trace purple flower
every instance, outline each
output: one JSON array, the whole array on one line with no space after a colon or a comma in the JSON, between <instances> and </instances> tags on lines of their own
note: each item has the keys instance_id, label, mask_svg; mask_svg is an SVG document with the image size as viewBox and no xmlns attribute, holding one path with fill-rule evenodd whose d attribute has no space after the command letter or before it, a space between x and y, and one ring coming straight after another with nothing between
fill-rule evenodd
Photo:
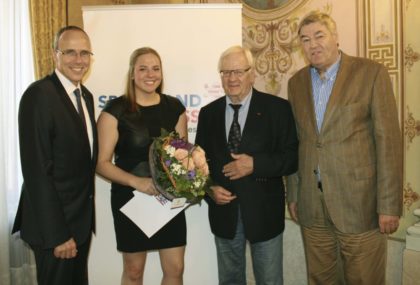
<instances>
[{"instance_id":1,"label":"purple flower","mask_svg":"<svg viewBox=\"0 0 420 285\"><path fill-rule=\"evenodd\" d=\"M168 168L171 164L171 159L170 161L169 159L165 161L165 164Z\"/></svg>"},{"instance_id":2,"label":"purple flower","mask_svg":"<svg viewBox=\"0 0 420 285\"><path fill-rule=\"evenodd\" d=\"M196 175L195 170L191 170L193 171L188 171L187 174L187 176L189 180L193 180L194 179Z\"/></svg>"},{"instance_id":3,"label":"purple flower","mask_svg":"<svg viewBox=\"0 0 420 285\"><path fill-rule=\"evenodd\" d=\"M180 148L184 149L189 150L193 147L193 145L181 139L173 139L172 141L171 139L170 145L177 149Z\"/></svg>"}]
</instances>

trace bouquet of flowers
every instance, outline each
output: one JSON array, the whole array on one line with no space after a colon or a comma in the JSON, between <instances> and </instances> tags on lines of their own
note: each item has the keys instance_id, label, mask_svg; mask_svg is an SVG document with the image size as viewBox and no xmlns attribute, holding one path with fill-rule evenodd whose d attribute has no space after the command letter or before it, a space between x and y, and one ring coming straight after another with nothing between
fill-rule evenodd
<instances>
[{"instance_id":1,"label":"bouquet of flowers","mask_svg":"<svg viewBox=\"0 0 420 285\"><path fill-rule=\"evenodd\" d=\"M155 139L150 147L149 156L149 161L152 178L157 190L166 198L171 201L176 198L186 198L188 203L197 203L203 198L209 185L209 170L204 151L201 147L187 142L180 138L176 132L169 133L162 128L161 136Z\"/></svg>"}]
</instances>

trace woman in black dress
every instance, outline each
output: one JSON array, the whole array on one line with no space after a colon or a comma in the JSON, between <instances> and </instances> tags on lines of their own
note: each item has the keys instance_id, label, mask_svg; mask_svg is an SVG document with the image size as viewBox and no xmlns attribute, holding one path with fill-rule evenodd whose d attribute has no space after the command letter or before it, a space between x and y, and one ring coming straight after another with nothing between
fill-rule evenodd
<instances>
[{"instance_id":1,"label":"woman in black dress","mask_svg":"<svg viewBox=\"0 0 420 285\"><path fill-rule=\"evenodd\" d=\"M159 54L151 48L141 48L134 51L131 56L126 88L126 94L109 102L102 112L98 120L99 152L98 156L97 173L112 181L111 196L111 201L117 245L117 249L122 252L123 260L123 271L121 284L143 284L143 273L148 250L159 250L163 275L162 284L182 284L184 265L184 256L186 241L186 224L184 211L179 214L149 239L131 220L118 210L134 196L133 191L139 191L147 195L154 195L158 194L151 179L148 164L148 151L153 138L160 135L161 128L171 131L176 130L183 138L187 139L187 119L184 107L178 99L161 93L163 82L161 60ZM111 161L115 154L114 163ZM150 213L150 220L154 213Z\"/></svg>"}]
</instances>

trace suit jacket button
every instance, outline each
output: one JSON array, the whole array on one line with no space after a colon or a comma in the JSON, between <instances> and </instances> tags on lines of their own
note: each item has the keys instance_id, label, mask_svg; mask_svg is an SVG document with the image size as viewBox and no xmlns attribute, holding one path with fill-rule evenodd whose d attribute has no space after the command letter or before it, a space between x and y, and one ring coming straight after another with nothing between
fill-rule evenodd
<instances>
[{"instance_id":1,"label":"suit jacket button","mask_svg":"<svg viewBox=\"0 0 420 285\"><path fill-rule=\"evenodd\" d=\"M316 144L317 149L318 148L322 148L322 143L318 142Z\"/></svg>"},{"instance_id":2,"label":"suit jacket button","mask_svg":"<svg viewBox=\"0 0 420 285\"><path fill-rule=\"evenodd\" d=\"M93 199L93 195L91 195L93 194L89 195L89 199Z\"/></svg>"}]
</instances>

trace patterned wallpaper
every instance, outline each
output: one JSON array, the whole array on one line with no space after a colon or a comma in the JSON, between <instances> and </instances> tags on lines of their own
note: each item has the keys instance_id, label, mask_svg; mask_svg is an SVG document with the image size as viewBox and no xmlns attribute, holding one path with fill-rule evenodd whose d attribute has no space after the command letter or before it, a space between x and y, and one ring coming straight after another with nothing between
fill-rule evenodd
<instances>
[{"instance_id":1,"label":"patterned wallpaper","mask_svg":"<svg viewBox=\"0 0 420 285\"><path fill-rule=\"evenodd\" d=\"M420 27L420 18L418 17L420 10L420 1L412 0L405 0L401 1L396 1L400 6L402 19L399 31L402 31L400 44L401 48L401 59L402 63L400 69L402 76L402 96L403 126L404 152L404 215L401 221L400 231L396 234L404 235L406 229L418 220L413 214L413 210L420 207L420 106L420 40L418 28Z\"/></svg>"}]
</instances>

